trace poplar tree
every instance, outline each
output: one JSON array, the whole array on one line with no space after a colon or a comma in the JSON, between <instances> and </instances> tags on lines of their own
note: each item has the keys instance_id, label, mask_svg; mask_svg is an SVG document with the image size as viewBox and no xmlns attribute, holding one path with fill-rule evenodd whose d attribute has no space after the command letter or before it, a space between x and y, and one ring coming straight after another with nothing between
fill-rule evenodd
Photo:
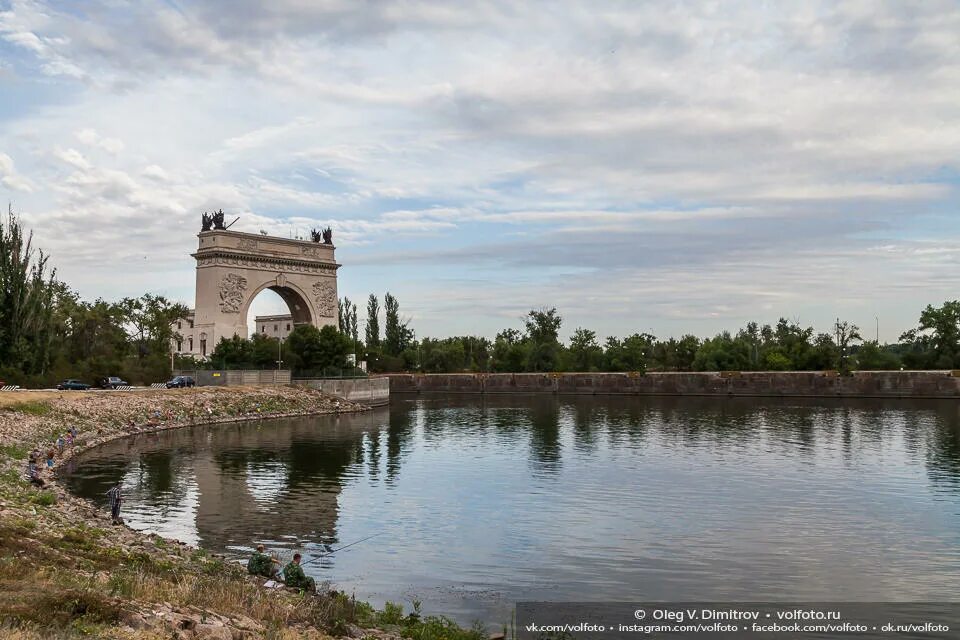
<instances>
[{"instance_id":1,"label":"poplar tree","mask_svg":"<svg viewBox=\"0 0 960 640\"><path fill-rule=\"evenodd\" d=\"M365 330L365 342L367 349L376 349L380 347L379 308L379 302L375 294L370 294L367 303L367 322Z\"/></svg>"}]
</instances>

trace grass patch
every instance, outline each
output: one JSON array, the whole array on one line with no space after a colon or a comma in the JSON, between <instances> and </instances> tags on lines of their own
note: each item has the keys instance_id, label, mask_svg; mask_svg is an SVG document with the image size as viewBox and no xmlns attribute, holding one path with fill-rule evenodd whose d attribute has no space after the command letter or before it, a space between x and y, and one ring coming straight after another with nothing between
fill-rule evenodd
<instances>
[{"instance_id":1,"label":"grass patch","mask_svg":"<svg viewBox=\"0 0 960 640\"><path fill-rule=\"evenodd\" d=\"M17 460L28 458L27 457L29 451L26 445L14 444L5 444L0 446L0 460L4 459Z\"/></svg>"},{"instance_id":2,"label":"grass patch","mask_svg":"<svg viewBox=\"0 0 960 640\"><path fill-rule=\"evenodd\" d=\"M55 625L61 627L69 625L73 622L82 619L86 624L111 623L119 621L121 610L116 600L91 589L86 590L64 589L52 584L40 585L42 589L35 592L30 600L17 602L6 608L5 613L20 621Z\"/></svg>"},{"instance_id":3,"label":"grass patch","mask_svg":"<svg viewBox=\"0 0 960 640\"><path fill-rule=\"evenodd\" d=\"M94 550L100 547L100 540L103 536L105 532L101 529L82 525L65 530L60 539L60 542L66 545L88 551Z\"/></svg>"},{"instance_id":4,"label":"grass patch","mask_svg":"<svg viewBox=\"0 0 960 640\"><path fill-rule=\"evenodd\" d=\"M28 400L23 402L7 404L4 408L9 411L13 411L34 416L46 416L52 413L54 409L48 401L44 400Z\"/></svg>"},{"instance_id":5,"label":"grass patch","mask_svg":"<svg viewBox=\"0 0 960 640\"><path fill-rule=\"evenodd\" d=\"M28 482L23 473L16 465L0 472L0 485L10 487L25 486Z\"/></svg>"},{"instance_id":6,"label":"grass patch","mask_svg":"<svg viewBox=\"0 0 960 640\"><path fill-rule=\"evenodd\" d=\"M51 506L57 503L57 498L55 493L51 491L43 490L31 494L28 500L29 503L40 506Z\"/></svg>"}]
</instances>

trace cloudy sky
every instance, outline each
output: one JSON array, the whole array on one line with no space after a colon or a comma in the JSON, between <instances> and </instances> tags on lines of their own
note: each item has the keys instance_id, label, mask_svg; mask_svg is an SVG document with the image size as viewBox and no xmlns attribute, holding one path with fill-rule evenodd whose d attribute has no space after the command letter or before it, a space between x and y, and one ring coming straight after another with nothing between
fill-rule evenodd
<instances>
[{"instance_id":1,"label":"cloudy sky","mask_svg":"<svg viewBox=\"0 0 960 640\"><path fill-rule=\"evenodd\" d=\"M513 325L532 307L557 306L565 319L564 334L582 324L604 335L651 331L657 335L708 334L755 319L772 323L781 315L825 330L838 315L889 341L914 324L922 306L960 297L960 5L955 2L482 2L251 0L42 2L0 0L0 193L22 214L65 278L84 296L113 298L153 291L192 304L195 237L202 211L221 207L241 230L290 236L329 223L337 246L341 293L361 301L370 292L393 291L419 335L492 334ZM282 302L267 291L254 305L261 313L282 309Z\"/></svg>"}]
</instances>

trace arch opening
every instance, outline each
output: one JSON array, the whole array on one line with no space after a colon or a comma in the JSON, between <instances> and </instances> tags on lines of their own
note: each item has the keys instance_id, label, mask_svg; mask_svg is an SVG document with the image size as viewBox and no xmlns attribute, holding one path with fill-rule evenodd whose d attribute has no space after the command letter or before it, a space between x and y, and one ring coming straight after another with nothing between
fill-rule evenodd
<instances>
[{"instance_id":1,"label":"arch opening","mask_svg":"<svg viewBox=\"0 0 960 640\"><path fill-rule=\"evenodd\" d=\"M285 339L297 325L313 323L309 305L300 293L288 286L271 285L263 287L253 295L247 309L245 321L249 338L256 334L272 338Z\"/></svg>"}]
</instances>

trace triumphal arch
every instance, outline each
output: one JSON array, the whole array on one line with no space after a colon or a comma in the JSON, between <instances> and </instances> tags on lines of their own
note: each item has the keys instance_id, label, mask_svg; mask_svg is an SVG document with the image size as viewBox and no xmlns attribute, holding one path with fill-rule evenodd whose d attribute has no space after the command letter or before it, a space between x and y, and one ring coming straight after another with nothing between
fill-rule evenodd
<instances>
[{"instance_id":1,"label":"triumphal arch","mask_svg":"<svg viewBox=\"0 0 960 640\"><path fill-rule=\"evenodd\" d=\"M312 240L291 239L228 230L223 223L223 214L219 212L209 216L204 214L197 253L192 254L196 261L196 286L193 334L200 341L193 349L208 354L222 338L247 337L247 315L251 302L265 288L275 292L288 304L294 325L311 324L315 326L338 325L337 264L335 260L331 230L311 232Z\"/></svg>"}]
</instances>

